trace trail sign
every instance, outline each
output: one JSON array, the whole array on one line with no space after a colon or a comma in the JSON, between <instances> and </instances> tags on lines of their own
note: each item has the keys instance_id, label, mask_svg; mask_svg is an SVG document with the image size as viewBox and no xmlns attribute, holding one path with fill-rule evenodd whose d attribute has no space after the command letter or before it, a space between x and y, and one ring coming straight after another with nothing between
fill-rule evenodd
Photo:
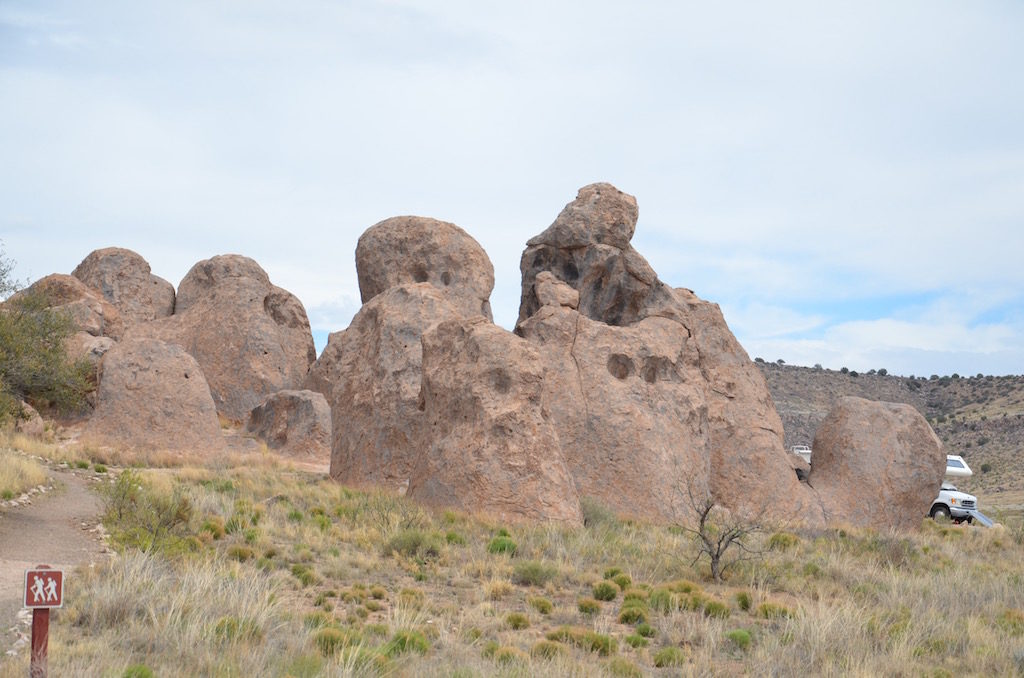
<instances>
[{"instance_id":1,"label":"trail sign","mask_svg":"<svg viewBox=\"0 0 1024 678\"><path fill-rule=\"evenodd\" d=\"M62 570L54 569L38 568L25 571L24 606L30 608L59 608L63 606L63 582L64 574Z\"/></svg>"}]
</instances>

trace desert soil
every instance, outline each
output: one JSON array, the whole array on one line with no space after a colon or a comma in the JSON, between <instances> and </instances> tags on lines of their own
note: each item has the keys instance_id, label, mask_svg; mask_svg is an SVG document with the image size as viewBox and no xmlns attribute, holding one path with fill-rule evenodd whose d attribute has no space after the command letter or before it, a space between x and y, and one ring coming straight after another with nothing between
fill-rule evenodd
<instances>
[{"instance_id":1,"label":"desert soil","mask_svg":"<svg viewBox=\"0 0 1024 678\"><path fill-rule=\"evenodd\" d=\"M26 629L18 620L18 614L22 609L25 570L41 564L65 570L65 596L74 585L73 568L103 562L105 549L97 528L101 511L101 501L91 486L96 482L70 471L49 471L54 487L45 493L34 495L30 505L0 509L0 645L11 646Z\"/></svg>"}]
</instances>

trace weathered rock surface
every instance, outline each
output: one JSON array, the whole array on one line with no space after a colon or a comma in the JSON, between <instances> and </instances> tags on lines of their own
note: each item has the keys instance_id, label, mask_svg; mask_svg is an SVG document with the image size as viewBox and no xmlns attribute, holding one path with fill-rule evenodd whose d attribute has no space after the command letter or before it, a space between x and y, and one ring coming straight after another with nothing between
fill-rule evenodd
<instances>
[{"instance_id":1,"label":"weathered rock surface","mask_svg":"<svg viewBox=\"0 0 1024 678\"><path fill-rule=\"evenodd\" d=\"M444 292L450 303L465 315L492 318L489 298L494 285L493 265L478 242L456 225L424 217L401 216L387 219L371 227L359 238L356 251L356 267L363 304L394 286L410 283L430 283Z\"/></svg>"},{"instance_id":2,"label":"weathered rock surface","mask_svg":"<svg viewBox=\"0 0 1024 678\"><path fill-rule=\"evenodd\" d=\"M196 360L179 346L150 338L127 338L106 353L102 361L96 410L85 429L85 436L94 441L119 447L176 451L217 452L224 450L224 443L211 393L203 373Z\"/></svg>"},{"instance_id":3,"label":"weathered rock surface","mask_svg":"<svg viewBox=\"0 0 1024 678\"><path fill-rule=\"evenodd\" d=\"M717 501L732 509L760 513L779 509L778 494L789 497L786 509L815 525L821 521L820 507L798 481L782 445L782 427L763 378L730 331L718 307L683 289L675 290L661 281L643 257L629 245L637 218L636 200L607 183L584 187L547 230L529 241L520 263L523 279L519 332L532 341L547 342L547 336L562 336L555 343L566 347L567 335L575 363L583 352L601 350L589 359L612 361L604 371L579 369L587 378L576 391L553 388L551 411L583 411L583 395L598 393L591 417L603 420L609 432L632 431L619 439L593 435L594 424L584 428L589 439L571 435L579 426L557 425L571 470L584 495L617 476L602 477L592 461L613 453L626 460L641 440L658 450L638 479L649 473L666 480L656 497L621 502L665 518L675 514L666 511L668 496L682 479L697 487L708 487ZM580 316L606 329L596 332L587 321L575 323L586 331L572 335L569 313L553 314L556 280L578 291ZM628 393L629 407L618 403L609 405L601 381L616 373L639 379L645 390ZM548 322L557 316L562 330L537 332L536 315ZM630 424L640 416L653 419L649 427ZM665 417L681 420L669 425L660 420ZM626 396L621 388L608 392Z\"/></svg>"},{"instance_id":4,"label":"weathered rock surface","mask_svg":"<svg viewBox=\"0 0 1024 678\"><path fill-rule=\"evenodd\" d=\"M124 325L117 308L107 301L98 293L73 276L61 274L51 274L33 283L25 292L44 294L51 308L68 313L76 329L94 336L105 336L119 341L124 331Z\"/></svg>"},{"instance_id":5,"label":"weathered rock surface","mask_svg":"<svg viewBox=\"0 0 1024 678\"><path fill-rule=\"evenodd\" d=\"M625 515L662 520L684 519L688 512L688 487L700 498L708 491L709 462L707 408L694 344L675 322L654 317L630 327L616 327L597 322L565 307L545 306L516 329L537 349L538 358L547 368L543 383L545 401L567 465L581 497L591 497Z\"/></svg>"},{"instance_id":6,"label":"weathered rock surface","mask_svg":"<svg viewBox=\"0 0 1024 678\"><path fill-rule=\"evenodd\" d=\"M250 413L245 430L264 441L268 447L288 455L307 458L325 462L329 460L331 449L331 411L324 396L320 393L308 390L283 390L270 395Z\"/></svg>"},{"instance_id":7,"label":"weathered rock surface","mask_svg":"<svg viewBox=\"0 0 1024 678\"><path fill-rule=\"evenodd\" d=\"M550 271L542 271L535 277L534 289L537 299L541 306L562 306L577 310L579 303L579 292L574 289L567 284L559 280Z\"/></svg>"},{"instance_id":8,"label":"weathered rock surface","mask_svg":"<svg viewBox=\"0 0 1024 678\"><path fill-rule=\"evenodd\" d=\"M130 336L157 338L181 346L198 361L208 381L218 412L237 421L244 421L253 408L260 404L266 395L282 390L300 388L310 365L316 356L308 319L302 305L294 295L271 284L266 274L254 260L238 255L220 255L196 264L180 283L174 315L130 328Z\"/></svg>"},{"instance_id":9,"label":"weathered rock surface","mask_svg":"<svg viewBox=\"0 0 1024 678\"><path fill-rule=\"evenodd\" d=\"M167 281L152 274L149 263L137 253L127 249L113 247L92 251L71 274L96 291L117 308L124 323L128 325L168 316L173 313L175 301L174 287Z\"/></svg>"},{"instance_id":10,"label":"weathered rock surface","mask_svg":"<svg viewBox=\"0 0 1024 678\"><path fill-rule=\"evenodd\" d=\"M69 358L76 361L81 360L86 360L97 367L104 354L117 344L110 337L97 337L83 331L79 331L67 338L65 345Z\"/></svg>"},{"instance_id":11,"label":"weathered rock surface","mask_svg":"<svg viewBox=\"0 0 1024 678\"><path fill-rule=\"evenodd\" d=\"M430 441L416 461L408 491L409 496L428 505L482 512L504 521L525 520L581 524L582 518L575 487L561 456L558 437L544 410L544 375L539 353L523 340L482 318L448 320L433 327L423 335L423 373L421 399L427 422L425 441Z\"/></svg>"},{"instance_id":12,"label":"weathered rock surface","mask_svg":"<svg viewBox=\"0 0 1024 678\"><path fill-rule=\"evenodd\" d=\"M36 410L30 405L24 402L20 402L20 413L15 422L15 431L24 435L32 437L42 437L45 433L45 422Z\"/></svg>"},{"instance_id":13,"label":"weathered rock surface","mask_svg":"<svg viewBox=\"0 0 1024 678\"><path fill-rule=\"evenodd\" d=\"M424 417L419 405L422 365L421 334L436 322L461 316L442 291L428 283L396 286L374 297L362 307L346 330L332 334L321 357L309 372L308 387L322 389L332 409L333 439L330 476L352 485L379 485L393 490L405 488L417 458L425 448Z\"/></svg>"},{"instance_id":14,"label":"weathered rock surface","mask_svg":"<svg viewBox=\"0 0 1024 678\"><path fill-rule=\"evenodd\" d=\"M927 514L938 492L945 470L945 453L939 440L921 414L910 405L870 401L852 396L840 400L823 422L815 436L809 484L815 489L822 502L827 523L833 525L867 526L882 525L898 529L916 529Z\"/></svg>"}]
</instances>

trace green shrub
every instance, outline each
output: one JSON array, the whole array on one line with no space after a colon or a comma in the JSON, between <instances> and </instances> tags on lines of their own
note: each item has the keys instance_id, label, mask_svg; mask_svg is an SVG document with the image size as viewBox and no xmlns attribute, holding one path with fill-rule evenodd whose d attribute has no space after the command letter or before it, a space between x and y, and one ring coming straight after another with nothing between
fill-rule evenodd
<instances>
[{"instance_id":1,"label":"green shrub","mask_svg":"<svg viewBox=\"0 0 1024 678\"><path fill-rule=\"evenodd\" d=\"M758 616L767 619L771 619L788 618L794 616L792 610L782 605L770 602L765 602L758 606Z\"/></svg>"},{"instance_id":2,"label":"green shrub","mask_svg":"<svg viewBox=\"0 0 1024 678\"><path fill-rule=\"evenodd\" d=\"M251 559L254 555L253 549L248 546L238 544L234 544L228 548L227 553L228 557L241 562L245 562Z\"/></svg>"},{"instance_id":3,"label":"green shrub","mask_svg":"<svg viewBox=\"0 0 1024 678\"><path fill-rule=\"evenodd\" d=\"M627 644L634 648L639 648L646 647L649 643L648 638L635 633L626 636L624 639Z\"/></svg>"},{"instance_id":4,"label":"green shrub","mask_svg":"<svg viewBox=\"0 0 1024 678\"><path fill-rule=\"evenodd\" d=\"M643 637L648 638L654 637L657 633L657 631L647 623L640 623L636 628L636 633Z\"/></svg>"},{"instance_id":5,"label":"green shrub","mask_svg":"<svg viewBox=\"0 0 1024 678\"><path fill-rule=\"evenodd\" d=\"M436 559L440 554L440 544L430 535L425 533L421 530L413 528L400 531L386 542L383 548L383 554L386 556L397 553L408 558L429 559Z\"/></svg>"},{"instance_id":6,"label":"green shrub","mask_svg":"<svg viewBox=\"0 0 1024 678\"><path fill-rule=\"evenodd\" d=\"M604 571L603 575L603 579L609 580L614 578L617 575L622 573L621 568L617 567L610 567Z\"/></svg>"},{"instance_id":7,"label":"green shrub","mask_svg":"<svg viewBox=\"0 0 1024 678\"><path fill-rule=\"evenodd\" d=\"M772 534L768 541L768 547L773 550L785 551L794 546L799 542L799 538L794 534L786 532L777 532Z\"/></svg>"},{"instance_id":8,"label":"green shrub","mask_svg":"<svg viewBox=\"0 0 1024 678\"><path fill-rule=\"evenodd\" d=\"M510 537L499 535L492 539L487 548L488 552L492 554L506 553L510 555L514 555L517 549L517 545Z\"/></svg>"},{"instance_id":9,"label":"green shrub","mask_svg":"<svg viewBox=\"0 0 1024 678\"><path fill-rule=\"evenodd\" d=\"M577 607L580 613L590 616L599 613L602 604L593 598L583 597L578 600Z\"/></svg>"},{"instance_id":10,"label":"green shrub","mask_svg":"<svg viewBox=\"0 0 1024 678\"><path fill-rule=\"evenodd\" d=\"M493 640L488 640L483 646L481 652L481 657L488 659L492 659L499 648L501 647L499 643Z\"/></svg>"},{"instance_id":11,"label":"green shrub","mask_svg":"<svg viewBox=\"0 0 1024 678\"><path fill-rule=\"evenodd\" d=\"M529 620L525 614L514 612L508 614L505 619L505 623L507 627L513 630L520 630L528 628L530 624Z\"/></svg>"},{"instance_id":12,"label":"green shrub","mask_svg":"<svg viewBox=\"0 0 1024 678\"><path fill-rule=\"evenodd\" d=\"M543 615L549 615L553 610L553 603L545 597L536 597L529 599L529 605L539 613Z\"/></svg>"},{"instance_id":13,"label":"green shrub","mask_svg":"<svg viewBox=\"0 0 1024 678\"><path fill-rule=\"evenodd\" d=\"M219 619L215 625L213 631L213 635L222 642L233 642L237 640L244 640L258 638L262 636L255 622L249 619L242 619L232 616L226 616Z\"/></svg>"},{"instance_id":14,"label":"green shrub","mask_svg":"<svg viewBox=\"0 0 1024 678\"><path fill-rule=\"evenodd\" d=\"M699 593L702 590L700 586L691 581L683 579L674 582L667 586L672 591L683 594Z\"/></svg>"},{"instance_id":15,"label":"green shrub","mask_svg":"<svg viewBox=\"0 0 1024 678\"><path fill-rule=\"evenodd\" d=\"M154 672L144 664L134 664L127 667L121 674L121 678L154 678Z\"/></svg>"},{"instance_id":16,"label":"green shrub","mask_svg":"<svg viewBox=\"0 0 1024 678\"><path fill-rule=\"evenodd\" d=\"M613 526L617 524L618 520L614 510L595 498L588 496L581 496L579 499L581 511L583 515L583 521L584 527L592 529L604 526Z\"/></svg>"},{"instance_id":17,"label":"green shrub","mask_svg":"<svg viewBox=\"0 0 1024 678\"><path fill-rule=\"evenodd\" d=\"M608 656L617 652L617 641L609 635L599 633L592 631L587 631L583 637L583 649L595 652L602 656Z\"/></svg>"},{"instance_id":18,"label":"green shrub","mask_svg":"<svg viewBox=\"0 0 1024 678\"><path fill-rule=\"evenodd\" d=\"M315 574L306 566L296 562L290 569L291 574L305 587L315 583L317 579Z\"/></svg>"},{"instance_id":19,"label":"green shrub","mask_svg":"<svg viewBox=\"0 0 1024 678\"><path fill-rule=\"evenodd\" d=\"M648 597L648 605L652 609L665 614L684 608L684 600L682 596L666 587L660 587L653 590Z\"/></svg>"},{"instance_id":20,"label":"green shrub","mask_svg":"<svg viewBox=\"0 0 1024 678\"><path fill-rule=\"evenodd\" d=\"M505 646L497 648L493 655L493 660L500 664L523 663L528 661L528 656L521 650L517 648L509 646Z\"/></svg>"},{"instance_id":21,"label":"green shrub","mask_svg":"<svg viewBox=\"0 0 1024 678\"><path fill-rule=\"evenodd\" d=\"M557 567L552 564L531 560L517 563L514 568L513 581L518 584L523 585L542 586L553 579L558 573Z\"/></svg>"},{"instance_id":22,"label":"green shrub","mask_svg":"<svg viewBox=\"0 0 1024 678\"><path fill-rule=\"evenodd\" d=\"M93 468L94 472L101 474L107 473L107 468L104 464L98 463L94 463Z\"/></svg>"},{"instance_id":23,"label":"green shrub","mask_svg":"<svg viewBox=\"0 0 1024 678\"><path fill-rule=\"evenodd\" d=\"M369 592L372 598L379 600L383 600L387 598L387 591L383 586L375 585L370 588Z\"/></svg>"},{"instance_id":24,"label":"green shrub","mask_svg":"<svg viewBox=\"0 0 1024 678\"><path fill-rule=\"evenodd\" d=\"M536 659L549 660L553 659L565 653L565 648L561 643L550 640L542 640L533 645L530 652L531 657Z\"/></svg>"},{"instance_id":25,"label":"green shrub","mask_svg":"<svg viewBox=\"0 0 1024 678\"><path fill-rule=\"evenodd\" d=\"M739 608L744 611L750 611L752 604L752 599L748 591L744 591L736 592L735 599Z\"/></svg>"},{"instance_id":26,"label":"green shrub","mask_svg":"<svg viewBox=\"0 0 1024 678\"><path fill-rule=\"evenodd\" d=\"M20 400L54 407L63 412L84 411L87 406L86 395L92 389L95 370L86 360L72 361L66 351L66 339L75 332L75 322L69 313L49 307L61 301L45 290L33 290L29 289L7 300L0 316L0 421L20 415ZM0 291L8 293L15 287L7 276L7 261L0 250Z\"/></svg>"},{"instance_id":27,"label":"green shrub","mask_svg":"<svg viewBox=\"0 0 1024 678\"><path fill-rule=\"evenodd\" d=\"M986 462L986 463L981 464L980 469L982 473L988 473L992 470L992 466L990 463Z\"/></svg>"},{"instance_id":28,"label":"green shrub","mask_svg":"<svg viewBox=\"0 0 1024 678\"><path fill-rule=\"evenodd\" d=\"M624 604L631 601L636 601L646 606L649 595L649 591L639 588L628 588L623 595L623 600Z\"/></svg>"},{"instance_id":29,"label":"green shrub","mask_svg":"<svg viewBox=\"0 0 1024 678\"><path fill-rule=\"evenodd\" d=\"M681 648L669 646L663 648L654 654L653 661L655 666L660 668L671 667L676 667L685 664L687 657L686 653Z\"/></svg>"},{"instance_id":30,"label":"green shrub","mask_svg":"<svg viewBox=\"0 0 1024 678\"><path fill-rule=\"evenodd\" d=\"M751 645L752 639L750 632L744 629L735 629L726 632L725 637L732 642L735 646L741 650L746 651L749 647Z\"/></svg>"},{"instance_id":31,"label":"green shrub","mask_svg":"<svg viewBox=\"0 0 1024 678\"><path fill-rule=\"evenodd\" d=\"M395 657L410 652L415 652L419 654L426 654L429 650L430 645L425 635L421 632L413 630L399 630L392 638L382 649L385 655L389 657Z\"/></svg>"},{"instance_id":32,"label":"green shrub","mask_svg":"<svg viewBox=\"0 0 1024 678\"><path fill-rule=\"evenodd\" d=\"M603 601L610 601L615 600L620 590L619 586L615 582L608 580L598 582L593 585L593 597L598 600Z\"/></svg>"},{"instance_id":33,"label":"green shrub","mask_svg":"<svg viewBox=\"0 0 1024 678\"><path fill-rule=\"evenodd\" d=\"M325 611L315 611L308 614L303 617L303 624L305 628L310 629L320 628L326 626L330 623L332 618Z\"/></svg>"},{"instance_id":34,"label":"green shrub","mask_svg":"<svg viewBox=\"0 0 1024 678\"><path fill-rule=\"evenodd\" d=\"M624 573L619 573L610 578L613 581L618 585L621 590L626 590L632 583L632 579L628 574Z\"/></svg>"},{"instance_id":35,"label":"green shrub","mask_svg":"<svg viewBox=\"0 0 1024 678\"><path fill-rule=\"evenodd\" d=\"M622 608L618 617L619 624L635 624L647 621L647 613L646 609L638 605L629 605Z\"/></svg>"},{"instance_id":36,"label":"green shrub","mask_svg":"<svg viewBox=\"0 0 1024 678\"><path fill-rule=\"evenodd\" d=\"M448 531L445 536L446 542L452 545L465 545L466 541L464 537L460 534L454 531Z\"/></svg>"},{"instance_id":37,"label":"green shrub","mask_svg":"<svg viewBox=\"0 0 1024 678\"><path fill-rule=\"evenodd\" d=\"M75 462L75 467L79 469L88 469L90 466L90 462L83 460L79 460Z\"/></svg>"},{"instance_id":38,"label":"green shrub","mask_svg":"<svg viewBox=\"0 0 1024 678\"><path fill-rule=\"evenodd\" d=\"M715 618L727 618L730 614L730 608L725 604L718 601L709 600L704 603L703 612L705 616Z\"/></svg>"},{"instance_id":39,"label":"green shrub","mask_svg":"<svg viewBox=\"0 0 1024 678\"><path fill-rule=\"evenodd\" d=\"M619 678L643 678L642 670L624 657L615 657L609 661L606 667L610 675Z\"/></svg>"},{"instance_id":40,"label":"green shrub","mask_svg":"<svg viewBox=\"0 0 1024 678\"><path fill-rule=\"evenodd\" d=\"M342 649L356 645L362 640L359 634L352 630L342 629L334 627L323 627L314 635L314 642L317 647L323 656L328 657L333 656Z\"/></svg>"}]
</instances>

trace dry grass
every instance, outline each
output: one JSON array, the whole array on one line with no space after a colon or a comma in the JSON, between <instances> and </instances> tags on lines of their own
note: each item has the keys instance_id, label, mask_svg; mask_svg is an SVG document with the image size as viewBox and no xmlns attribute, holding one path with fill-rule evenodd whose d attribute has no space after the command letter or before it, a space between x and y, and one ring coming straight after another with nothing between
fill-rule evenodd
<instances>
[{"instance_id":1,"label":"dry grass","mask_svg":"<svg viewBox=\"0 0 1024 678\"><path fill-rule=\"evenodd\" d=\"M12 450L0 449L0 499L7 500L15 498L32 488L45 483L47 479L46 469L39 463L29 458L23 453Z\"/></svg>"},{"instance_id":2,"label":"dry grass","mask_svg":"<svg viewBox=\"0 0 1024 678\"><path fill-rule=\"evenodd\" d=\"M740 565L723 584L712 583L702 566L690 567L694 548L685 535L663 527L606 518L585 529L501 525L452 512L432 513L401 497L350 490L313 473L248 465L224 469L201 466L140 471L139 482L153 497L183 497L189 510L163 545L145 556L129 548L103 571L75 573L72 599L54 624L51 657L55 675L118 675L135 662L164 675L602 676L627 674L631 665L646 675L1013 675L1024 670L1024 528L1018 523L994 530L925 523L917 535L866 531L797 532L786 548L766 551L762 559ZM631 615L621 616L626 591L591 615L580 613L576 603L614 568L630 576ZM488 545L503 526L516 546L515 555L489 552ZM0 676L24 675L25 657L0 662ZM544 615L531 602L541 595L552 604ZM659 589L665 608L646 603ZM523 576L524 562L544 577Z\"/></svg>"}]
</instances>

